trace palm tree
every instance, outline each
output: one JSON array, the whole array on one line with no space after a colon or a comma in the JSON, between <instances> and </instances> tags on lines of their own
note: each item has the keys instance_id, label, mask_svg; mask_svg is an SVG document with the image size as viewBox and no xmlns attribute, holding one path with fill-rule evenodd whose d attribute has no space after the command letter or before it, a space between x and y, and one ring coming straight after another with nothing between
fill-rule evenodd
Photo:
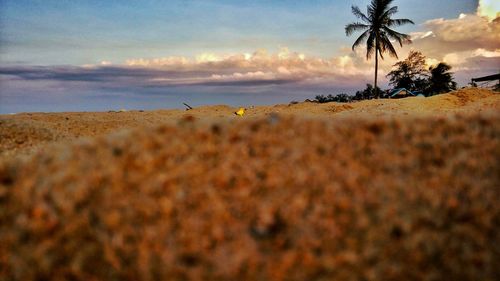
<instances>
[{"instance_id":1,"label":"palm tree","mask_svg":"<svg viewBox=\"0 0 500 281\"><path fill-rule=\"evenodd\" d=\"M384 60L383 53L388 52L391 57L398 58L396 51L390 40L397 41L402 48L403 43L412 43L409 35L397 32L390 28L408 24L414 24L414 22L408 19L392 19L391 17L399 11L397 6L389 7L393 0L372 0L370 5L367 6L367 16L356 6L352 6L352 13L363 22L356 22L349 24L345 27L347 37L358 31L364 31L358 39L354 43L352 47L353 51L366 40L367 54L367 59L369 59L375 51L375 79L374 88L377 89L378 65L378 55ZM378 90L375 96L379 97Z\"/></svg>"},{"instance_id":2,"label":"palm tree","mask_svg":"<svg viewBox=\"0 0 500 281\"><path fill-rule=\"evenodd\" d=\"M453 75L450 71L452 67L445 63L441 62L436 66L430 66L429 70L431 74L430 81L430 90L429 88L430 95L439 94L449 92L456 89L457 83L453 79Z\"/></svg>"}]
</instances>

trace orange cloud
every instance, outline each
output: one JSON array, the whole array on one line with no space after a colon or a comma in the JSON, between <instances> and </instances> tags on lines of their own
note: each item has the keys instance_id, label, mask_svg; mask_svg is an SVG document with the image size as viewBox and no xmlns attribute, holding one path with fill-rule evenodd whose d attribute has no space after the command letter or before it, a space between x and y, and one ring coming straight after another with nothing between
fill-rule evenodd
<instances>
[{"instance_id":1,"label":"orange cloud","mask_svg":"<svg viewBox=\"0 0 500 281\"><path fill-rule=\"evenodd\" d=\"M477 73L491 74L497 72L500 65L500 18L496 17L498 10L498 1L480 1L477 14L462 14L458 17L454 19L442 19L444 18L430 20L424 23L425 30L420 32L415 32L411 34L415 44L405 48L405 52L414 49L420 51L428 57L427 63L432 64L443 61L451 65L455 72L465 72L461 74L464 78L477 75ZM493 9L497 12L492 13Z\"/></svg>"},{"instance_id":2,"label":"orange cloud","mask_svg":"<svg viewBox=\"0 0 500 281\"><path fill-rule=\"evenodd\" d=\"M452 43L461 48L479 48L494 49L500 46L500 20L495 20L490 22L487 18L476 15L468 15L462 14L458 19L438 19L427 21L424 25L430 30L426 33L432 32L432 36L428 36L423 38L431 38L428 40L436 40L440 43Z\"/></svg>"},{"instance_id":3,"label":"orange cloud","mask_svg":"<svg viewBox=\"0 0 500 281\"><path fill-rule=\"evenodd\" d=\"M371 70L364 67L365 63L363 58L355 53L348 54L338 57L327 59L315 57L308 57L304 54L291 51L285 47L274 53L270 53L266 50L262 49L256 51L251 54L247 53L233 54L200 54L194 58L180 57L171 57L152 59L135 59L127 60L125 64L130 67L142 67L166 70L186 71L199 73L198 77L192 77L192 81L197 83L201 81L228 81L265 80L284 80L304 81L314 79L334 79L338 76L344 77L349 76L356 80L360 76L371 75ZM157 77L152 80L174 83L171 77Z\"/></svg>"}]
</instances>

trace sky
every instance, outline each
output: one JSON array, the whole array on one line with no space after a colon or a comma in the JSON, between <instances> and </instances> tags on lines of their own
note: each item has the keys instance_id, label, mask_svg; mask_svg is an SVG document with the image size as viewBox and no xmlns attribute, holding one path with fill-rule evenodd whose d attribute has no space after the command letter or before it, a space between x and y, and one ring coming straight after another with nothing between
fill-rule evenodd
<instances>
[{"instance_id":1,"label":"sky","mask_svg":"<svg viewBox=\"0 0 500 281\"><path fill-rule=\"evenodd\" d=\"M364 47L352 51L351 46L357 36L346 37L344 26L357 20L351 13L351 5L359 6L364 12L369 0L312 0L308 1L274 0L233 1L229 0L173 0L109 1L85 0L0 0L0 113L27 111L89 111L121 108L134 109L179 108L184 101L194 105L211 104L248 105L267 104L312 98L319 94L352 93L363 88L366 83L373 83L373 60L366 60ZM463 86L473 77L497 73L500 66L500 0L419 0L394 0L393 5L398 6L399 12L395 17L412 19L416 24L401 27L397 30L412 35L413 44L397 49L400 59L404 59L410 50L418 50L427 56L429 65L443 61L452 65L456 81ZM380 65L380 82L383 87L389 87L385 74L390 71L395 59L386 58Z\"/></svg>"}]
</instances>

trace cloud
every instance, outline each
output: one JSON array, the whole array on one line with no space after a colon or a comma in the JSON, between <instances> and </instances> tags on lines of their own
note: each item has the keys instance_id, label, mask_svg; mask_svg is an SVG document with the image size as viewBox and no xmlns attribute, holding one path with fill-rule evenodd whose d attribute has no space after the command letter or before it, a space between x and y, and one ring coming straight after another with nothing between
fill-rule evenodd
<instances>
[{"instance_id":1,"label":"cloud","mask_svg":"<svg viewBox=\"0 0 500 281\"><path fill-rule=\"evenodd\" d=\"M360 48L353 52L349 49L340 56L326 59L317 57L307 56L301 53L291 51L286 47L274 53L261 49L252 53L220 54L201 54L192 58L177 56L147 59L141 58L128 60L123 64L115 64L105 61L95 65L73 66L12 66L0 67L0 76L3 80L50 81L62 83L69 89L76 85L80 87L123 90L153 88L206 86L211 87L234 87L255 88L273 86L292 85L306 87L334 85L344 89L359 89L366 83L371 83L373 78L373 62L365 59L364 49ZM476 69L482 57L491 58L488 63L497 62L500 56L498 52L480 48L474 50L449 52L436 59L428 57L428 65L443 61L452 64L458 71ZM384 85L384 76L390 69L395 60L387 59L380 62L381 69L379 70L380 84ZM428 33L423 33L417 37L426 39L433 37ZM405 55L406 49L400 53Z\"/></svg>"},{"instance_id":2,"label":"cloud","mask_svg":"<svg viewBox=\"0 0 500 281\"><path fill-rule=\"evenodd\" d=\"M424 39L431 36L435 37L433 31L428 31L424 32L414 32L410 33L412 41L413 40L415 40Z\"/></svg>"},{"instance_id":3,"label":"cloud","mask_svg":"<svg viewBox=\"0 0 500 281\"><path fill-rule=\"evenodd\" d=\"M35 81L46 80L87 83L88 87L139 87L200 86L233 86L256 87L268 85L275 85L307 83L314 82L329 83L340 80L349 81L352 86L359 84L360 78L371 76L371 69L359 67L358 63L365 64L353 53L334 58L326 59L315 57L308 57L301 53L293 52L286 48L281 48L278 52L272 53L262 49L251 53L227 54L202 54L192 58L171 56L163 58L145 59L141 58L127 60L123 65L118 65L105 61L97 65L71 66L20 66L0 67L0 75L12 79L21 79Z\"/></svg>"},{"instance_id":4,"label":"cloud","mask_svg":"<svg viewBox=\"0 0 500 281\"><path fill-rule=\"evenodd\" d=\"M462 84L467 83L471 77L494 73L498 72L500 61L500 34L499 1L495 0L480 0L476 14L460 14L457 18L451 19L438 18L426 21L423 25L424 30L411 33L414 44L404 48L403 54L412 49L420 51L428 57L427 62L430 65L443 61L451 65L458 78L456 79Z\"/></svg>"},{"instance_id":5,"label":"cloud","mask_svg":"<svg viewBox=\"0 0 500 281\"><path fill-rule=\"evenodd\" d=\"M500 17L500 1L496 0L480 0L479 3L477 14L481 16L486 17L490 20L494 20Z\"/></svg>"},{"instance_id":6,"label":"cloud","mask_svg":"<svg viewBox=\"0 0 500 281\"><path fill-rule=\"evenodd\" d=\"M473 74L475 72L483 72L492 74L498 71L498 67L500 66L500 52L490 52L483 49L478 49L474 51L459 52L447 54L443 59L443 61L453 66L454 66L454 71L466 71L470 74Z\"/></svg>"},{"instance_id":7,"label":"cloud","mask_svg":"<svg viewBox=\"0 0 500 281\"><path fill-rule=\"evenodd\" d=\"M150 69L133 69L121 67L95 66L83 66L81 67L73 66L8 66L6 67L0 67L0 75L17 77L18 79L29 80L50 80L72 82L70 81L81 82L103 82L119 80L125 78L137 80L144 79L156 75L160 75L161 71Z\"/></svg>"},{"instance_id":8,"label":"cloud","mask_svg":"<svg viewBox=\"0 0 500 281\"><path fill-rule=\"evenodd\" d=\"M432 38L430 36L419 38L422 39L428 38L428 40L432 40L445 45L454 44L455 48L466 49L484 48L489 49L494 49L500 47L500 20L495 20L490 22L487 18L476 15L466 15L462 14L458 19L438 19L430 20L425 23L425 27L429 30L427 34L433 34Z\"/></svg>"},{"instance_id":9,"label":"cloud","mask_svg":"<svg viewBox=\"0 0 500 281\"><path fill-rule=\"evenodd\" d=\"M256 51L252 53L246 53L219 55L215 54L203 54L199 55L194 59L183 57L170 57L151 59L133 59L125 61L127 66L137 66L161 69L195 70L222 72L225 74L232 74L240 72L248 73L257 72L269 72L279 75L288 75L305 78L318 75L323 76L334 75L338 73L349 73L353 75L358 75L364 73L353 65L356 54L352 54L335 58L326 59L314 57L308 57L304 54L290 51L288 48L282 48L276 53L270 53L266 50L262 49Z\"/></svg>"},{"instance_id":10,"label":"cloud","mask_svg":"<svg viewBox=\"0 0 500 281\"><path fill-rule=\"evenodd\" d=\"M414 41L415 47L429 53L429 55L435 58L442 58L451 52L455 52L473 51L479 49L484 49L495 52L500 47L500 18L498 18L500 7L500 2L497 0L480 0L476 14L460 14L458 18L450 19L439 18L426 21L423 25L424 31L415 32L411 34Z\"/></svg>"}]
</instances>

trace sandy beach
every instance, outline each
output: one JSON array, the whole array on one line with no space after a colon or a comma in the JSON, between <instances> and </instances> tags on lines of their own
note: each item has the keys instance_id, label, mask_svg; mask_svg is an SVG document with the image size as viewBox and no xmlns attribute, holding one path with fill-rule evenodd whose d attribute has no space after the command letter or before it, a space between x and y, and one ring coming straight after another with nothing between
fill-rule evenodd
<instances>
[{"instance_id":1,"label":"sandy beach","mask_svg":"<svg viewBox=\"0 0 500 281\"><path fill-rule=\"evenodd\" d=\"M0 115L0 159L20 155L29 155L45 145L56 142L61 143L84 137L92 137L120 130L153 126L166 123L175 124L184 119L192 119L200 123L227 122L236 122L249 119L260 118L273 114L311 118L326 118L334 123L337 118L377 118L381 117L398 118L406 116L432 117L453 114L462 114L479 113L483 111L497 111L500 107L500 96L488 90L471 88L457 91L453 93L426 98L411 98L395 100L372 100L350 103L330 103L320 104L307 102L269 106L248 106L243 118L233 114L238 108L223 105L198 107L188 111L183 110L127 111L60 113L23 113L12 115Z\"/></svg>"},{"instance_id":2,"label":"sandy beach","mask_svg":"<svg viewBox=\"0 0 500 281\"><path fill-rule=\"evenodd\" d=\"M0 117L1 150L0 177L0 276L20 280L405 280L493 280L500 275L497 265L499 260L500 182L500 94L486 90L468 89L429 98L410 98L398 100L374 100L345 104L303 103L249 108L243 117L234 116L235 107L207 106L188 111L172 110L93 113L25 113Z\"/></svg>"}]
</instances>

